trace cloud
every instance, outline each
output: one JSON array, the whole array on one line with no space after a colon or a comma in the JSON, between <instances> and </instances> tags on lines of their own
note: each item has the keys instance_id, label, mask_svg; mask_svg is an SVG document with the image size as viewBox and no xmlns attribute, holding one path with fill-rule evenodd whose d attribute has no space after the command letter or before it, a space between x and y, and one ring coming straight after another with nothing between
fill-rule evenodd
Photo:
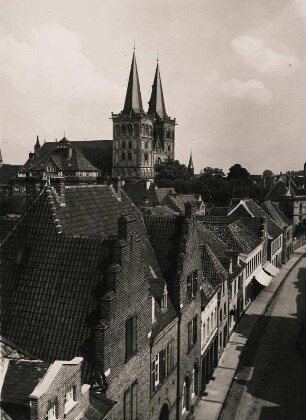
<instances>
[{"instance_id":1,"label":"cloud","mask_svg":"<svg viewBox=\"0 0 306 420\"><path fill-rule=\"evenodd\" d=\"M296 57L278 53L271 49L265 46L260 38L248 36L240 36L232 40L231 46L237 55L242 58L242 59L246 65L262 73L268 74L271 73L284 73L295 70L299 67L299 63Z\"/></svg>"},{"instance_id":2,"label":"cloud","mask_svg":"<svg viewBox=\"0 0 306 420\"><path fill-rule=\"evenodd\" d=\"M267 89L261 81L256 80L252 79L244 81L242 81L236 78L232 78L226 82L221 83L220 88L221 92L226 95L231 97L243 99L248 99L261 105L267 105L272 102L273 94L269 89Z\"/></svg>"},{"instance_id":3,"label":"cloud","mask_svg":"<svg viewBox=\"0 0 306 420\"><path fill-rule=\"evenodd\" d=\"M118 86L103 76L95 67L91 61L83 52L81 43L77 35L58 24L46 23L32 30L29 43L21 42L10 35L4 36L0 41L0 73L18 94L22 93L30 98L43 98L47 100L54 98L58 100L80 100L88 102L100 101L105 95L120 93Z\"/></svg>"}]
</instances>

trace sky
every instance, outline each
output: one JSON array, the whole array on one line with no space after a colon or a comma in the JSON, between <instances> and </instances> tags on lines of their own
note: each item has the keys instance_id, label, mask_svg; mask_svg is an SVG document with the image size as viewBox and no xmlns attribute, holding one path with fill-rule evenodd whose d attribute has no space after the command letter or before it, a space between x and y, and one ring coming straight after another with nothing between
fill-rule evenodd
<instances>
[{"instance_id":1,"label":"sky","mask_svg":"<svg viewBox=\"0 0 306 420\"><path fill-rule=\"evenodd\" d=\"M222 168L226 173L234 163L239 163L253 173L261 174L266 168L276 172L302 168L306 158L306 116L305 54L306 0L87 0L0 0L0 142L4 163L23 164L39 135L41 142L59 140L65 135L69 140L112 139L111 112L119 113L123 108L134 42L143 102L145 109L149 100L158 54L167 113L177 119L175 157L187 165L191 148L196 172L208 166Z\"/></svg>"}]
</instances>

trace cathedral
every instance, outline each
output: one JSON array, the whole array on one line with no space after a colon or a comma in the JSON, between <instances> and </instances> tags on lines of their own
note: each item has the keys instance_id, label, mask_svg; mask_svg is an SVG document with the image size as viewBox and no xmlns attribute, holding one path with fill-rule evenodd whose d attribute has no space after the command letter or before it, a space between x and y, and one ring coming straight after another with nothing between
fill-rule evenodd
<instances>
[{"instance_id":1,"label":"cathedral","mask_svg":"<svg viewBox=\"0 0 306 420\"><path fill-rule=\"evenodd\" d=\"M135 53L135 52L134 50L132 61L125 101L123 110L118 114L112 113L113 129L113 155L112 176L126 178L145 178L149 179L154 178L154 165L168 158L174 159L175 139L175 129L176 121L168 116L166 110L159 67L159 62L157 65L148 110L146 113L143 107Z\"/></svg>"}]
</instances>

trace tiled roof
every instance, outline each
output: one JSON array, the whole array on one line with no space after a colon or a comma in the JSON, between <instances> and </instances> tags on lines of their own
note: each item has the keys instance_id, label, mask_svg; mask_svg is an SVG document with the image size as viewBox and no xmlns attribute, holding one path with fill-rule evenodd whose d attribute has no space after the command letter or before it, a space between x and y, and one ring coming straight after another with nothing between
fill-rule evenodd
<instances>
[{"instance_id":1,"label":"tiled roof","mask_svg":"<svg viewBox=\"0 0 306 420\"><path fill-rule=\"evenodd\" d=\"M136 206L154 206L160 204L156 194L156 190L152 184L147 190L145 182L139 182L135 183L133 182L131 183L125 183L123 187L124 190L129 197Z\"/></svg>"},{"instance_id":2,"label":"tiled roof","mask_svg":"<svg viewBox=\"0 0 306 420\"><path fill-rule=\"evenodd\" d=\"M213 288L217 288L228 278L228 274L218 259L207 244L201 246L201 256L204 278L207 279Z\"/></svg>"},{"instance_id":3,"label":"tiled roof","mask_svg":"<svg viewBox=\"0 0 306 420\"><path fill-rule=\"evenodd\" d=\"M41 380L45 374L50 365L50 364L39 361L25 360L10 360L5 376L1 394L1 400L8 403L9 402L15 404L25 404L27 405L30 394Z\"/></svg>"},{"instance_id":4,"label":"tiled roof","mask_svg":"<svg viewBox=\"0 0 306 420\"><path fill-rule=\"evenodd\" d=\"M25 209L27 206L27 201L26 196L13 196L9 195L2 198L0 198L0 213L1 215L14 214L22 214Z\"/></svg>"},{"instance_id":5,"label":"tiled roof","mask_svg":"<svg viewBox=\"0 0 306 420\"><path fill-rule=\"evenodd\" d=\"M148 231L151 243L153 247L159 263L164 275L172 275L175 271L178 247L181 234L181 217L166 217L144 216L144 221Z\"/></svg>"},{"instance_id":6,"label":"tiled roof","mask_svg":"<svg viewBox=\"0 0 306 420\"><path fill-rule=\"evenodd\" d=\"M227 216L228 212L228 207L216 207L212 209L210 213L213 216Z\"/></svg>"},{"instance_id":7,"label":"tiled roof","mask_svg":"<svg viewBox=\"0 0 306 420\"><path fill-rule=\"evenodd\" d=\"M21 165L17 165L3 164L4 165L0 166L0 186L2 185L4 186L9 184L11 180L17 173L21 167Z\"/></svg>"},{"instance_id":8,"label":"tiled roof","mask_svg":"<svg viewBox=\"0 0 306 420\"><path fill-rule=\"evenodd\" d=\"M123 191L120 202L108 186L65 187L66 201L65 208L59 205L51 188L43 190L22 217L4 242L1 249L2 264L0 268L0 277L3 283L2 330L4 336L40 359L50 361L57 359L68 360L77 355L82 354L82 349L90 333L88 321L95 313L98 283L102 293L105 284L103 274L111 262L109 256L109 250L112 245L114 236L118 234L118 218L123 213L135 216L137 231L141 238L143 258L146 262L145 273L152 290L157 296L161 296L164 286L160 269L139 212ZM154 269L154 276L149 268Z\"/></svg>"},{"instance_id":9,"label":"tiled roof","mask_svg":"<svg viewBox=\"0 0 306 420\"><path fill-rule=\"evenodd\" d=\"M261 207L271 218L280 228L291 226L293 222L277 207L270 201L264 201L261 205Z\"/></svg>"},{"instance_id":10,"label":"tiled roof","mask_svg":"<svg viewBox=\"0 0 306 420\"><path fill-rule=\"evenodd\" d=\"M0 340L1 358L14 359L33 359L33 356L31 355L26 351L20 348L17 348L14 344L2 337L1 336Z\"/></svg>"},{"instance_id":11,"label":"tiled roof","mask_svg":"<svg viewBox=\"0 0 306 420\"><path fill-rule=\"evenodd\" d=\"M208 244L211 249L218 258L220 257L224 257L226 254L228 249L227 245L212 232L208 227L201 223L202 222L197 221L197 228L198 236L200 244Z\"/></svg>"},{"instance_id":12,"label":"tiled roof","mask_svg":"<svg viewBox=\"0 0 306 420\"><path fill-rule=\"evenodd\" d=\"M219 221L216 223L214 223L212 218L208 219L210 220L201 219L201 223L205 224L206 227L212 232L224 243L225 243L229 250L232 250L245 253L249 253L258 246L261 242L260 238L256 235L240 220L234 222L230 221L230 223L226 224Z\"/></svg>"},{"instance_id":13,"label":"tiled roof","mask_svg":"<svg viewBox=\"0 0 306 420\"><path fill-rule=\"evenodd\" d=\"M275 239L276 238L280 235L282 234L282 229L271 219L267 213L252 200L248 199L249 200L244 200L239 204L237 206L230 214L230 216L235 216L233 215L237 214L237 217L241 216L239 209L244 207L245 208L250 212L252 218L253 217L262 218L266 218L267 222L267 224L268 234L271 239ZM237 209L238 215L236 212Z\"/></svg>"},{"instance_id":14,"label":"tiled roof","mask_svg":"<svg viewBox=\"0 0 306 420\"><path fill-rule=\"evenodd\" d=\"M274 186L270 190L265 198L265 200L276 201L283 199L283 197L291 194L289 194L289 190L288 188L282 180L278 180Z\"/></svg>"},{"instance_id":15,"label":"tiled roof","mask_svg":"<svg viewBox=\"0 0 306 420\"><path fill-rule=\"evenodd\" d=\"M87 140L85 141L69 141L73 149L78 149L82 154L85 158L88 161L96 168L97 168L101 171L102 175L110 173L112 165L112 148L113 140ZM30 164L36 163L46 156L50 156L53 152L57 150L60 142L46 142L40 147L39 158L29 159L23 167L28 168Z\"/></svg>"},{"instance_id":16,"label":"tiled roof","mask_svg":"<svg viewBox=\"0 0 306 420\"><path fill-rule=\"evenodd\" d=\"M12 229L14 226L16 222L16 219L13 219L2 216L0 216L0 243L1 243Z\"/></svg>"},{"instance_id":17,"label":"tiled roof","mask_svg":"<svg viewBox=\"0 0 306 420\"><path fill-rule=\"evenodd\" d=\"M116 403L105 396L100 392L100 393L94 391L90 391L90 404L86 411L81 419L82 420L100 420L105 418L105 417L111 409Z\"/></svg>"}]
</instances>

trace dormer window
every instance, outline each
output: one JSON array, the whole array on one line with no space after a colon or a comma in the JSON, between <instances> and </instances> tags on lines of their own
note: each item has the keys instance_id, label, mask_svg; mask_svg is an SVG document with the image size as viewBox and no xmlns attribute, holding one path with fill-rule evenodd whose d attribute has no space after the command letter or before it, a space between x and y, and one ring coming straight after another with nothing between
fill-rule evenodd
<instances>
[{"instance_id":1,"label":"dormer window","mask_svg":"<svg viewBox=\"0 0 306 420\"><path fill-rule=\"evenodd\" d=\"M55 172L56 171L55 167L50 165L51 166L47 166L47 172Z\"/></svg>"}]
</instances>

